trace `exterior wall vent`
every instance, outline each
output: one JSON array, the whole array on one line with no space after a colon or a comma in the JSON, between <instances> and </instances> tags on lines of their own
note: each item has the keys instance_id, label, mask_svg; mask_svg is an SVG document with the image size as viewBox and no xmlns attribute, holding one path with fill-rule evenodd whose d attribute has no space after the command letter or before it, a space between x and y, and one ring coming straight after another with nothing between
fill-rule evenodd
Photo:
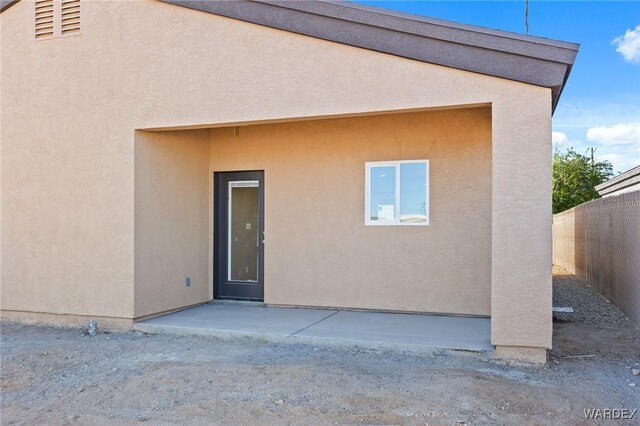
<instances>
[{"instance_id":1,"label":"exterior wall vent","mask_svg":"<svg viewBox=\"0 0 640 426\"><path fill-rule=\"evenodd\" d=\"M54 37L54 7L53 0L35 0L35 38L38 39Z\"/></svg>"},{"instance_id":2,"label":"exterior wall vent","mask_svg":"<svg viewBox=\"0 0 640 426\"><path fill-rule=\"evenodd\" d=\"M35 0L35 40L55 38L62 36L72 35L80 33L81 7L81 0Z\"/></svg>"},{"instance_id":3,"label":"exterior wall vent","mask_svg":"<svg viewBox=\"0 0 640 426\"><path fill-rule=\"evenodd\" d=\"M80 0L62 0L61 5L61 35L75 34L80 32Z\"/></svg>"}]
</instances>

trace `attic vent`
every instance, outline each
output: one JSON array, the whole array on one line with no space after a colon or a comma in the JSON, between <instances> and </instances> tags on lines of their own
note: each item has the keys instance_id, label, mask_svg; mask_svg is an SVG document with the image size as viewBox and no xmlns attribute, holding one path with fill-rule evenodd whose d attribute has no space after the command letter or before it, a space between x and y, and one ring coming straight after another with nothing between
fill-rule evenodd
<instances>
[{"instance_id":1,"label":"attic vent","mask_svg":"<svg viewBox=\"0 0 640 426\"><path fill-rule=\"evenodd\" d=\"M53 0L35 0L35 38L38 39L52 37L54 33L54 7Z\"/></svg>"},{"instance_id":2,"label":"attic vent","mask_svg":"<svg viewBox=\"0 0 640 426\"><path fill-rule=\"evenodd\" d=\"M61 5L61 35L64 35L76 33L80 31L80 0L62 0Z\"/></svg>"}]
</instances>

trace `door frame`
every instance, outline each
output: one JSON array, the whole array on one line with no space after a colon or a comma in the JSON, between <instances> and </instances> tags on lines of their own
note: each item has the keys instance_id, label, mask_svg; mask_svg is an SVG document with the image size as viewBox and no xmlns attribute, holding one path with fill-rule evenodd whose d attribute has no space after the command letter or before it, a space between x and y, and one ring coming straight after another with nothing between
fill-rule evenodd
<instances>
[{"instance_id":1,"label":"door frame","mask_svg":"<svg viewBox=\"0 0 640 426\"><path fill-rule=\"evenodd\" d=\"M214 299L227 300L264 301L264 231L265 221L264 216L265 210L264 201L265 195L264 170L242 170L240 171L215 171L213 178L213 254L213 291ZM259 202L258 263L258 285L259 289L256 294L249 296L235 296L221 295L220 288L227 280L224 274L228 273L226 267L228 259L228 182L236 180L240 181L249 180L259 180ZM227 193L227 200L221 200L221 194ZM220 223L222 219L226 220L224 224Z\"/></svg>"}]
</instances>

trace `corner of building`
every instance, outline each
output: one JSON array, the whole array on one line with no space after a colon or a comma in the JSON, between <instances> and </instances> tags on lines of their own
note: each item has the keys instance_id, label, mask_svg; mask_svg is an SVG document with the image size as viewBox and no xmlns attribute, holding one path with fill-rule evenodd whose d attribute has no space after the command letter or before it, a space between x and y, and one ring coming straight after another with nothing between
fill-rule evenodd
<instances>
[{"instance_id":1,"label":"corner of building","mask_svg":"<svg viewBox=\"0 0 640 426\"><path fill-rule=\"evenodd\" d=\"M545 365L548 361L548 349L543 347L521 346L497 345L494 357L502 361L530 364Z\"/></svg>"}]
</instances>

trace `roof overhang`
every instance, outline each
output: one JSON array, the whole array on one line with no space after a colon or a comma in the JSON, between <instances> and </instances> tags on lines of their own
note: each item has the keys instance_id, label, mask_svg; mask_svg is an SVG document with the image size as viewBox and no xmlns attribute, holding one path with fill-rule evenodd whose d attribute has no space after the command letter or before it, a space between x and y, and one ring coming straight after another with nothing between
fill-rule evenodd
<instances>
[{"instance_id":1,"label":"roof overhang","mask_svg":"<svg viewBox=\"0 0 640 426\"><path fill-rule=\"evenodd\" d=\"M600 195L603 196L614 193L635 185L640 185L640 165L633 168L622 173L615 177L596 186L595 188Z\"/></svg>"},{"instance_id":2,"label":"roof overhang","mask_svg":"<svg viewBox=\"0 0 640 426\"><path fill-rule=\"evenodd\" d=\"M579 48L578 44L512 33L413 15L398 13L352 3L322 0L318 1L276 1L254 0L219 1L195 0L159 0L167 3L291 32L420 61L530 84L551 89L553 110L557 104L572 67Z\"/></svg>"},{"instance_id":3,"label":"roof overhang","mask_svg":"<svg viewBox=\"0 0 640 426\"><path fill-rule=\"evenodd\" d=\"M0 0L0 13L12 6L14 4L18 2L20 0Z\"/></svg>"}]
</instances>

